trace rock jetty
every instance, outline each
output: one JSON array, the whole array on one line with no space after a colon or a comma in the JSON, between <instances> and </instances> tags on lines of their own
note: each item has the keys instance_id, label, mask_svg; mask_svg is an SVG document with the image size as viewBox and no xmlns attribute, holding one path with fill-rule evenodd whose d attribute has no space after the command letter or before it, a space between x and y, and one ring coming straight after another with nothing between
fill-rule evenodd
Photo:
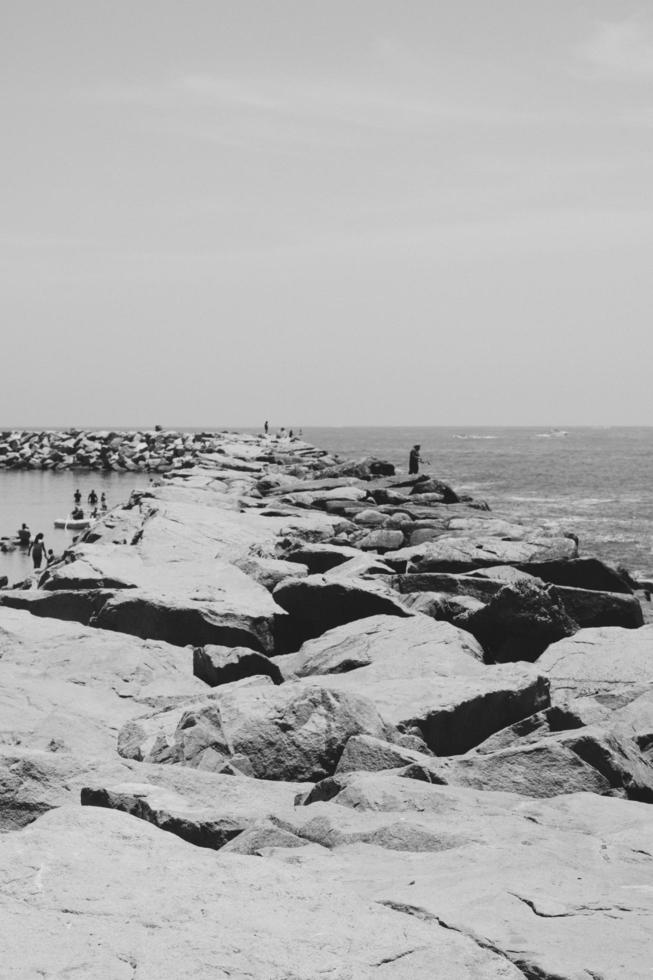
<instances>
[{"instance_id":1,"label":"rock jetty","mask_svg":"<svg viewBox=\"0 0 653 980\"><path fill-rule=\"evenodd\" d=\"M17 469L140 472L162 473L186 467L202 461L212 453L224 451L222 436L211 432L182 432L163 430L158 427L152 430L133 431L93 430L4 431L0 435L0 469Z\"/></svg>"},{"instance_id":2,"label":"rock jetty","mask_svg":"<svg viewBox=\"0 0 653 980\"><path fill-rule=\"evenodd\" d=\"M438 976L463 980L636 980L650 976L650 934L653 923L653 634L627 576L580 552L576 536L510 521L431 476L406 477L381 460L343 461L302 442L234 434L67 434L67 452L54 448L62 434L42 433L32 442L4 436L5 458L89 466L112 459L171 470L94 523L56 564L25 584L0 589L0 960L7 975L22 977L78 975L133 980L238 977L266 980L419 980Z\"/></svg>"}]
</instances>

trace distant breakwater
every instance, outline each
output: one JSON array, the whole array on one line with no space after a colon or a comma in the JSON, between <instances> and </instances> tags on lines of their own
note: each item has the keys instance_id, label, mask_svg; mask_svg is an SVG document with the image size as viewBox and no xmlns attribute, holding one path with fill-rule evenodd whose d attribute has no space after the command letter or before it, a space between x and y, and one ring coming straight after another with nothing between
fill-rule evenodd
<instances>
[{"instance_id":1,"label":"distant breakwater","mask_svg":"<svg viewBox=\"0 0 653 980\"><path fill-rule=\"evenodd\" d=\"M212 453L224 453L223 443L224 435L217 432L186 433L158 428L151 430L106 430L100 431L73 429L63 430L23 430L3 431L0 435L0 469L19 470L149 472L162 473L194 465L200 458Z\"/></svg>"}]
</instances>

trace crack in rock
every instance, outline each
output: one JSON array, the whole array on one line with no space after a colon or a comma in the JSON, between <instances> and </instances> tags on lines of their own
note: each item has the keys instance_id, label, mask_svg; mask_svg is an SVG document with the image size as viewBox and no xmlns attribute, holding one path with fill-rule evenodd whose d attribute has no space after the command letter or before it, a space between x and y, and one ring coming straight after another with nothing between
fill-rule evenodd
<instances>
[{"instance_id":1,"label":"crack in rock","mask_svg":"<svg viewBox=\"0 0 653 980\"><path fill-rule=\"evenodd\" d=\"M493 953L509 962L519 970L524 976L525 980L536 980L523 970L523 965L512 959L510 955L494 945L488 940L466 931L447 922L434 913L428 911L421 907L393 901L394 900L382 900L377 903L394 911L413 916L425 922L434 922L443 928L458 933L476 944L480 949Z\"/></svg>"}]
</instances>

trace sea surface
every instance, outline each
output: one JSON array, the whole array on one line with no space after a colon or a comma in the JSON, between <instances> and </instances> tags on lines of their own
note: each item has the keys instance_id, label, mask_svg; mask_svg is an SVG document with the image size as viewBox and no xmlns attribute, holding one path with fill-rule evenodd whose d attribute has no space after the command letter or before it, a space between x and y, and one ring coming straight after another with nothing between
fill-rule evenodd
<instances>
[{"instance_id":1,"label":"sea surface","mask_svg":"<svg viewBox=\"0 0 653 980\"><path fill-rule=\"evenodd\" d=\"M410 446L420 442L425 471L451 484L456 489L487 501L492 510L510 518L560 527L579 535L581 554L592 554L646 576L653 577L653 428L572 428L565 430L538 428L364 427L320 428L304 428L304 439L350 459L374 454L406 470ZM24 520L35 534L43 530L47 546L58 554L73 540L73 534L53 527L54 520L70 514L74 490L79 486L85 500L90 489L106 493L110 507L128 498L130 490L148 485L149 474L0 471L0 536L12 537ZM20 551L0 555L0 576L7 575L11 583L25 577L31 567L26 555Z\"/></svg>"},{"instance_id":2,"label":"sea surface","mask_svg":"<svg viewBox=\"0 0 653 980\"><path fill-rule=\"evenodd\" d=\"M90 513L86 497L93 488L99 497L102 492L106 493L108 508L112 507L128 499L131 490L147 486L150 479L149 474L133 473L119 473L28 471L0 471L0 537L15 538L17 530L24 521L29 526L33 537L40 532L44 532L46 547L59 555L73 542L76 532L53 528L55 519L68 517L74 505L73 495L77 487L83 495L81 505L86 513ZM9 553L0 553L0 577L7 575L10 584L23 580L32 569L32 562L23 548Z\"/></svg>"},{"instance_id":3,"label":"sea surface","mask_svg":"<svg viewBox=\"0 0 653 980\"><path fill-rule=\"evenodd\" d=\"M653 427L570 428L566 430L539 428L456 428L444 427L394 428L306 428L304 438L354 459L369 454L385 458L407 470L409 450L414 443L421 443L421 455L430 463L423 468L459 490L488 501L492 510L516 519L562 527L579 535L581 554L592 555L650 577L653 573Z\"/></svg>"}]
</instances>

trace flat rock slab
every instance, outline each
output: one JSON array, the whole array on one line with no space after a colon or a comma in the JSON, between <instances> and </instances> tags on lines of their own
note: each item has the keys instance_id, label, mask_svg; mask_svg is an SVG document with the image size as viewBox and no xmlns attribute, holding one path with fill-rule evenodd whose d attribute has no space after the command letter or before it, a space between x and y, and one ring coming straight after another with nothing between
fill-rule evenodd
<instances>
[{"instance_id":1,"label":"flat rock slab","mask_svg":"<svg viewBox=\"0 0 653 980\"><path fill-rule=\"evenodd\" d=\"M0 744L55 752L66 751L82 756L115 759L116 734L127 720L141 714L160 699L190 698L206 692L206 686L192 674L192 651L160 643L140 640L57 620L42 619L21 611L0 609Z\"/></svg>"},{"instance_id":2,"label":"flat rock slab","mask_svg":"<svg viewBox=\"0 0 653 980\"><path fill-rule=\"evenodd\" d=\"M218 849L259 821L272 817L287 819L293 814L295 796L306 792L306 784L253 779L240 775L223 775L209 772L193 771L183 767L159 766L131 762L132 772L120 783L88 779L81 792L81 805L109 808L131 814L200 847Z\"/></svg>"},{"instance_id":3,"label":"flat rock slab","mask_svg":"<svg viewBox=\"0 0 653 980\"><path fill-rule=\"evenodd\" d=\"M331 629L321 636L305 642L297 653L274 658L286 677L308 677L314 675L345 673L358 668L386 664L385 675L399 677L424 676L430 673L478 676L483 654L482 648L470 634L447 623L439 622L424 616L415 616L404 619L394 616L378 615Z\"/></svg>"},{"instance_id":4,"label":"flat rock slab","mask_svg":"<svg viewBox=\"0 0 653 980\"><path fill-rule=\"evenodd\" d=\"M143 524L137 549L147 564L162 565L170 561L191 561L221 559L230 563L247 557L252 553L268 557L276 557L274 549L279 539L294 536L301 539L312 541L329 538L348 525L339 518L316 511L291 512L283 516L265 516L261 513L238 511L236 501L231 499L231 510L219 505L208 506L161 502Z\"/></svg>"},{"instance_id":5,"label":"flat rock slab","mask_svg":"<svg viewBox=\"0 0 653 980\"><path fill-rule=\"evenodd\" d=\"M315 977L316 963L325 975L383 980L425 980L439 974L464 980L519 980L520 973L500 955L479 948L473 941L435 924L412 920L359 895L345 884L327 883L308 870L275 862L202 850L127 815L91 807L62 809L46 815L23 831L0 838L0 912L5 927L0 936L0 960L15 980L58 975L116 978L192 977L204 980L243 976L259 980ZM252 943L252 922L257 932Z\"/></svg>"},{"instance_id":6,"label":"flat rock slab","mask_svg":"<svg viewBox=\"0 0 653 980\"><path fill-rule=\"evenodd\" d=\"M497 537L479 535L472 537L443 536L434 541L396 551L388 557L396 568L398 563L404 566L403 570L410 572L442 572L457 573L499 564L522 565L526 563L567 560L575 557L577 553L577 544L567 537L539 536L517 540L507 540Z\"/></svg>"},{"instance_id":7,"label":"flat rock slab","mask_svg":"<svg viewBox=\"0 0 653 980\"><path fill-rule=\"evenodd\" d=\"M632 593L631 587L617 570L595 558L579 558L575 557L570 560L558 561L537 560L523 564L522 569L552 584L576 588L628 594Z\"/></svg>"},{"instance_id":8,"label":"flat rock slab","mask_svg":"<svg viewBox=\"0 0 653 980\"><path fill-rule=\"evenodd\" d=\"M337 879L345 875L361 894L413 918L441 923L501 953L528 977L583 978L646 978L650 975L649 934L653 912L650 882L653 827L647 805L581 793L538 802L500 793L485 793L434 785L386 774L351 774L332 802L307 805L306 834L332 851L328 858L317 848L295 849L292 863ZM419 838L409 826L417 823L423 828L421 848L403 849L395 842ZM347 807L353 812L340 819L337 806ZM304 832L296 820L295 833Z\"/></svg>"},{"instance_id":9,"label":"flat rock slab","mask_svg":"<svg viewBox=\"0 0 653 980\"><path fill-rule=\"evenodd\" d=\"M175 598L172 594L149 593L141 589L134 589L112 595L91 619L91 624L99 628L128 634L146 639L160 640L178 646L212 644L226 646L247 646L262 652L271 652L274 647L274 635L277 615L282 616L274 607L267 612L250 611L247 600L240 600L237 594L220 600Z\"/></svg>"},{"instance_id":10,"label":"flat rock slab","mask_svg":"<svg viewBox=\"0 0 653 980\"><path fill-rule=\"evenodd\" d=\"M653 624L635 630L613 627L607 627L581 630L573 636L551 645L537 661L536 667L549 678L553 698L558 702L581 696L593 696L606 705L618 708L633 700L653 685Z\"/></svg>"}]
</instances>

